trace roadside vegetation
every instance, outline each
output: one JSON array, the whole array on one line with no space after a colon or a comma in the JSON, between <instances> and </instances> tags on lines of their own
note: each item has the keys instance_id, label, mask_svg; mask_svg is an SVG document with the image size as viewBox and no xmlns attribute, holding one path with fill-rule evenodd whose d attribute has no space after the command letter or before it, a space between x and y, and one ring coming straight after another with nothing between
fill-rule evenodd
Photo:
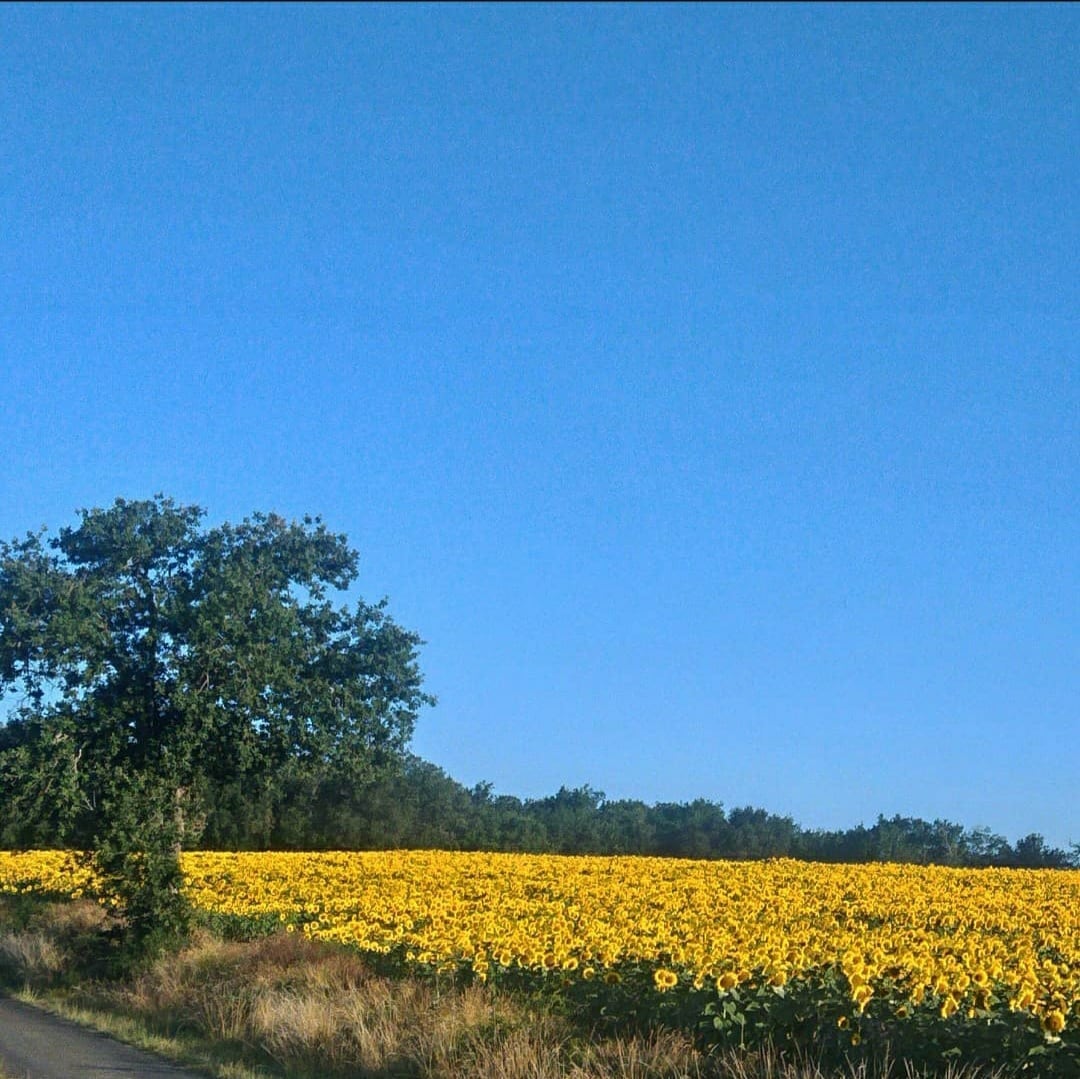
<instances>
[{"instance_id":1,"label":"roadside vegetation","mask_svg":"<svg viewBox=\"0 0 1080 1079\"><path fill-rule=\"evenodd\" d=\"M553 998L454 979L423 978L390 971L350 949L281 932L251 940L227 940L200 927L183 950L122 978L108 977L109 921L93 901L49 902L21 896L0 901L0 978L9 992L224 1079L253 1079L258 1076L292 1079L463 1079L720 1079L904 1079L932 1073L897 1061L824 1062L765 1048L705 1053L689 1033L660 1026L606 1030L577 1018ZM954 1079L1003 1079L1005 1071L950 1063L935 1074Z\"/></svg>"}]
</instances>

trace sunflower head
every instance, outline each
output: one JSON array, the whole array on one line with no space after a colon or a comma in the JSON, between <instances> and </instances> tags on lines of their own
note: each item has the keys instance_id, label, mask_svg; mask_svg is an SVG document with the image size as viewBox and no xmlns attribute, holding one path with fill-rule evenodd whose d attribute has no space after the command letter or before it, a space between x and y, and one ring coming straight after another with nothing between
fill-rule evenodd
<instances>
[{"instance_id":1,"label":"sunflower head","mask_svg":"<svg viewBox=\"0 0 1080 1079\"><path fill-rule=\"evenodd\" d=\"M1062 1011L1058 1010L1052 1010L1045 1015L1042 1020L1042 1027L1048 1033L1056 1035L1060 1033L1065 1027L1065 1017Z\"/></svg>"}]
</instances>

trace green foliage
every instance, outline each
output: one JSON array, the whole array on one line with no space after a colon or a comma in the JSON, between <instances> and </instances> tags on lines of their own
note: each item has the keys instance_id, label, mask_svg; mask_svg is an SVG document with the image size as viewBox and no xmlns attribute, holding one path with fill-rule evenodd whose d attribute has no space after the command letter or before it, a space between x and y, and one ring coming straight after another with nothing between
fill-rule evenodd
<instances>
[{"instance_id":1,"label":"green foliage","mask_svg":"<svg viewBox=\"0 0 1080 1079\"><path fill-rule=\"evenodd\" d=\"M967 1004L946 1018L941 1013L942 1000L931 992L919 1006L910 1002L900 986L881 983L863 1011L853 1004L845 977L833 966L808 971L781 986L772 986L761 972L749 984L707 991L697 1027L704 1044L719 1048L757 1048L769 1045L798 1052L811 1049L836 1063L880 1065L899 1058L932 1074L944 1074L952 1063L970 1063L1003 1068L1006 1075L1026 1071L1039 1076L1078 1076L1080 1042L1047 1036L1034 1016L997 1007L970 1012Z\"/></svg>"},{"instance_id":2,"label":"green foliage","mask_svg":"<svg viewBox=\"0 0 1080 1079\"><path fill-rule=\"evenodd\" d=\"M136 966L181 946L189 936L194 913L184 892L178 853L183 829L175 785L169 778L139 771L117 782L103 804L103 817L109 824L101 830L95 849L87 856L101 878L103 895L114 913L121 942L117 957L121 966Z\"/></svg>"},{"instance_id":3,"label":"green foliage","mask_svg":"<svg viewBox=\"0 0 1080 1079\"><path fill-rule=\"evenodd\" d=\"M197 921L217 938L232 942L249 942L272 936L282 930L284 923L279 916L272 914L230 914L218 912L201 913Z\"/></svg>"}]
</instances>

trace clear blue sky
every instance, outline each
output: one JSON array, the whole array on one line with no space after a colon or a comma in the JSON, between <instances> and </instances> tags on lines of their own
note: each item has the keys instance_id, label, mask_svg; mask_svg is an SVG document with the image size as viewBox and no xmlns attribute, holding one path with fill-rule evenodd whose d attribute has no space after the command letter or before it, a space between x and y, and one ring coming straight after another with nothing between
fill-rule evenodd
<instances>
[{"instance_id":1,"label":"clear blue sky","mask_svg":"<svg viewBox=\"0 0 1080 1079\"><path fill-rule=\"evenodd\" d=\"M614 797L758 804L810 826L847 826L895 812L1080 842L1078 235L1080 6L623 6L6 6L0 7L0 536L71 523L75 509L164 492L230 521L256 510L320 514L362 551L361 591L426 638L422 664L439 705L422 716L413 748L460 780L530 797L586 782Z\"/></svg>"}]
</instances>

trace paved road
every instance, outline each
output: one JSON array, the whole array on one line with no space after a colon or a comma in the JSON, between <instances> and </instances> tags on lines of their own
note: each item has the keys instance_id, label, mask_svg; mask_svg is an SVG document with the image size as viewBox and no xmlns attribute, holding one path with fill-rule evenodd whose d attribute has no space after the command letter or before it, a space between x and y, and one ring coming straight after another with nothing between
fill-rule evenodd
<instances>
[{"instance_id":1,"label":"paved road","mask_svg":"<svg viewBox=\"0 0 1080 1079\"><path fill-rule=\"evenodd\" d=\"M206 1079L198 1073L184 1070L153 1055L120 1043L109 1037L20 1002L0 997L0 1065L11 1079L156 1079Z\"/></svg>"}]
</instances>

